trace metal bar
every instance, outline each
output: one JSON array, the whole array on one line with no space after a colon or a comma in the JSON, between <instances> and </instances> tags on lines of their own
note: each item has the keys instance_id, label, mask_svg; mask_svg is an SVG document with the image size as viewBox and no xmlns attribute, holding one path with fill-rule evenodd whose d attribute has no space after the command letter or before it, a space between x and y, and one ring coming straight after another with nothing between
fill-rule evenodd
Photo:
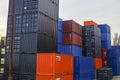
<instances>
[{"instance_id":1,"label":"metal bar","mask_svg":"<svg viewBox=\"0 0 120 80\"><path fill-rule=\"evenodd\" d=\"M15 7L15 0L9 0L12 1L12 19L11 32L11 37L10 50L10 56L9 69L9 75L8 80L13 80L12 73L12 61L13 55L12 56L13 52L14 39L14 19Z\"/></svg>"}]
</instances>

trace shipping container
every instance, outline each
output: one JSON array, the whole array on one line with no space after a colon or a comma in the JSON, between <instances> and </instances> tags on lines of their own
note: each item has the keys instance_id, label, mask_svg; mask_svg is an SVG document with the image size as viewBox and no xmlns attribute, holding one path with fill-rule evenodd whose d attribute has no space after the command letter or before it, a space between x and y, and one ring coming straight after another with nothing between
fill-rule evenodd
<instances>
[{"instance_id":1,"label":"shipping container","mask_svg":"<svg viewBox=\"0 0 120 80\"><path fill-rule=\"evenodd\" d=\"M100 68L102 69L97 69L97 80L112 80L112 68Z\"/></svg>"},{"instance_id":2,"label":"shipping container","mask_svg":"<svg viewBox=\"0 0 120 80\"><path fill-rule=\"evenodd\" d=\"M63 48L62 54L70 55L75 56L82 56L82 47L81 47L74 45L64 45Z\"/></svg>"},{"instance_id":3,"label":"shipping container","mask_svg":"<svg viewBox=\"0 0 120 80\"><path fill-rule=\"evenodd\" d=\"M98 27L98 24L96 22L92 21L84 21L84 26L89 26L87 27L92 26Z\"/></svg>"},{"instance_id":4,"label":"shipping container","mask_svg":"<svg viewBox=\"0 0 120 80\"><path fill-rule=\"evenodd\" d=\"M60 17L58 20L58 30L62 31L62 27L63 21Z\"/></svg>"},{"instance_id":5,"label":"shipping container","mask_svg":"<svg viewBox=\"0 0 120 80\"><path fill-rule=\"evenodd\" d=\"M109 41L101 41L101 46L102 48L111 49L111 40L107 40Z\"/></svg>"},{"instance_id":6,"label":"shipping container","mask_svg":"<svg viewBox=\"0 0 120 80\"><path fill-rule=\"evenodd\" d=\"M108 57L108 49L102 48L102 55L103 59L104 57Z\"/></svg>"},{"instance_id":7,"label":"shipping container","mask_svg":"<svg viewBox=\"0 0 120 80\"><path fill-rule=\"evenodd\" d=\"M74 80L93 80L94 78L94 61L92 57L83 57L75 56L74 59Z\"/></svg>"},{"instance_id":8,"label":"shipping container","mask_svg":"<svg viewBox=\"0 0 120 80\"><path fill-rule=\"evenodd\" d=\"M37 75L36 78L36 80L73 80L73 75L57 75L59 76L55 75L54 76L48 75L49 76L43 75Z\"/></svg>"},{"instance_id":9,"label":"shipping container","mask_svg":"<svg viewBox=\"0 0 120 80\"><path fill-rule=\"evenodd\" d=\"M102 68L102 58L94 58L94 69L98 69Z\"/></svg>"},{"instance_id":10,"label":"shipping container","mask_svg":"<svg viewBox=\"0 0 120 80\"><path fill-rule=\"evenodd\" d=\"M76 33L80 35L82 35L82 26L76 22L72 20L66 20L68 21L63 21L63 32L72 32Z\"/></svg>"},{"instance_id":11,"label":"shipping container","mask_svg":"<svg viewBox=\"0 0 120 80\"><path fill-rule=\"evenodd\" d=\"M120 75L120 53L119 55L120 51L120 46L112 46L112 50L111 48L108 52L108 67L111 68L112 68L113 72L114 77L116 75Z\"/></svg>"},{"instance_id":12,"label":"shipping container","mask_svg":"<svg viewBox=\"0 0 120 80\"><path fill-rule=\"evenodd\" d=\"M61 43L62 45L62 35L63 35L62 31L58 30L58 43Z\"/></svg>"},{"instance_id":13,"label":"shipping container","mask_svg":"<svg viewBox=\"0 0 120 80\"><path fill-rule=\"evenodd\" d=\"M86 27L88 26L85 26L82 28L83 32L82 30L83 34L82 37L83 41L82 39L83 45L83 56L90 56L96 58L101 58L102 57L101 52L101 38L100 29L96 27L92 26Z\"/></svg>"},{"instance_id":14,"label":"shipping container","mask_svg":"<svg viewBox=\"0 0 120 80\"><path fill-rule=\"evenodd\" d=\"M60 43L58 43L58 53L62 53L63 51L63 45Z\"/></svg>"},{"instance_id":15,"label":"shipping container","mask_svg":"<svg viewBox=\"0 0 120 80\"><path fill-rule=\"evenodd\" d=\"M109 25L105 24L100 24L99 27L101 31L101 33L104 33L102 34L107 33L111 33L111 29Z\"/></svg>"},{"instance_id":16,"label":"shipping container","mask_svg":"<svg viewBox=\"0 0 120 80\"><path fill-rule=\"evenodd\" d=\"M102 57L102 64L103 68L108 68L108 57L104 57L103 59Z\"/></svg>"},{"instance_id":17,"label":"shipping container","mask_svg":"<svg viewBox=\"0 0 120 80\"><path fill-rule=\"evenodd\" d=\"M63 45L73 45L82 46L82 37L72 32L73 33L64 33L63 36Z\"/></svg>"},{"instance_id":18,"label":"shipping container","mask_svg":"<svg viewBox=\"0 0 120 80\"><path fill-rule=\"evenodd\" d=\"M36 70L36 74L41 75L56 75L69 74L73 74L73 57L71 56L61 54L53 53L37 53L37 57Z\"/></svg>"}]
</instances>

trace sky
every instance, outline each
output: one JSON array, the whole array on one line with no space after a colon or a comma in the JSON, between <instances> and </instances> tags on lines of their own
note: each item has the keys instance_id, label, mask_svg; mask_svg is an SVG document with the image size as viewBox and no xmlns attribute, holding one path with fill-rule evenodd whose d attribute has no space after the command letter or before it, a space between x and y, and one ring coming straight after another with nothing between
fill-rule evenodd
<instances>
[{"instance_id":1,"label":"sky","mask_svg":"<svg viewBox=\"0 0 120 80\"><path fill-rule=\"evenodd\" d=\"M87 20L92 20L99 24L107 24L111 26L112 35L117 32L119 32L120 34L120 0L60 0L59 13L59 17L63 19L64 20L68 20L72 19L82 25L83 25L83 22ZM7 19L8 9L8 4L9 0L0 0L1 1L0 4L0 36L5 36L6 34Z\"/></svg>"}]
</instances>

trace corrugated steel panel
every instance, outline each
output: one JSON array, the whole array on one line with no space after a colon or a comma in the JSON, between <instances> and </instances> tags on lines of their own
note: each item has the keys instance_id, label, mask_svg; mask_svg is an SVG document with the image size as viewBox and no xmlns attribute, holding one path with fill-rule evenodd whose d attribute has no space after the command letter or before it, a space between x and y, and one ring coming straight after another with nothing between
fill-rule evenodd
<instances>
[{"instance_id":1,"label":"corrugated steel panel","mask_svg":"<svg viewBox=\"0 0 120 80\"><path fill-rule=\"evenodd\" d=\"M111 29L109 25L105 24L100 24L99 27L101 31L101 33L111 33Z\"/></svg>"},{"instance_id":2,"label":"corrugated steel panel","mask_svg":"<svg viewBox=\"0 0 120 80\"><path fill-rule=\"evenodd\" d=\"M20 54L13 54L13 73L19 73L19 60ZM9 70L9 58L10 60L9 56L11 56L9 54L5 54L5 72L6 74Z\"/></svg>"},{"instance_id":3,"label":"corrugated steel panel","mask_svg":"<svg viewBox=\"0 0 120 80\"><path fill-rule=\"evenodd\" d=\"M36 73L36 54L32 53L34 54L30 54L22 53L21 52L20 57L19 70L20 70L19 74L31 74L35 75Z\"/></svg>"},{"instance_id":4,"label":"corrugated steel panel","mask_svg":"<svg viewBox=\"0 0 120 80\"><path fill-rule=\"evenodd\" d=\"M89 56L101 58L102 57L101 52L101 38L100 29L96 27L92 26L87 26L89 27L85 26L83 28L83 36L82 34L83 38L83 55L85 56Z\"/></svg>"},{"instance_id":5,"label":"corrugated steel panel","mask_svg":"<svg viewBox=\"0 0 120 80\"><path fill-rule=\"evenodd\" d=\"M63 36L63 45L73 45L82 46L82 37L80 35L76 35L78 34L71 32L73 33L69 32L71 33L64 33Z\"/></svg>"},{"instance_id":6,"label":"corrugated steel panel","mask_svg":"<svg viewBox=\"0 0 120 80\"><path fill-rule=\"evenodd\" d=\"M58 30L58 43L61 43L62 45L62 38L63 34L62 31Z\"/></svg>"},{"instance_id":7,"label":"corrugated steel panel","mask_svg":"<svg viewBox=\"0 0 120 80\"><path fill-rule=\"evenodd\" d=\"M29 33L25 34L21 34L21 45L20 43L21 48L20 52L23 53L21 52L28 53L36 53L37 51L37 33Z\"/></svg>"},{"instance_id":8,"label":"corrugated steel panel","mask_svg":"<svg viewBox=\"0 0 120 80\"><path fill-rule=\"evenodd\" d=\"M64 55L63 54L51 53L47 54L49 53L37 53L37 57L36 70L36 74L39 75L47 75L45 76L50 75L62 75L67 74L65 75L71 74L72 76L73 72L73 63L74 65L73 61L74 61L72 56Z\"/></svg>"},{"instance_id":9,"label":"corrugated steel panel","mask_svg":"<svg viewBox=\"0 0 120 80\"><path fill-rule=\"evenodd\" d=\"M63 51L63 45L60 43L58 43L58 53L62 53Z\"/></svg>"},{"instance_id":10,"label":"corrugated steel panel","mask_svg":"<svg viewBox=\"0 0 120 80\"><path fill-rule=\"evenodd\" d=\"M63 50L62 54L70 55L75 56L82 56L82 48L78 46L74 45L65 45L63 46Z\"/></svg>"},{"instance_id":11,"label":"corrugated steel panel","mask_svg":"<svg viewBox=\"0 0 120 80\"><path fill-rule=\"evenodd\" d=\"M87 27L92 26L98 27L98 24L96 22L92 21L84 21L84 26L89 26Z\"/></svg>"},{"instance_id":12,"label":"corrugated steel panel","mask_svg":"<svg viewBox=\"0 0 120 80\"><path fill-rule=\"evenodd\" d=\"M62 24L63 30L63 32L73 32L77 34L82 35L82 26L76 22L72 20L66 20L68 21L63 21L63 26Z\"/></svg>"},{"instance_id":13,"label":"corrugated steel panel","mask_svg":"<svg viewBox=\"0 0 120 80\"><path fill-rule=\"evenodd\" d=\"M120 53L119 55L120 50L120 46L112 46L112 50L111 48L108 52L108 67L113 69L113 75L120 75Z\"/></svg>"},{"instance_id":14,"label":"corrugated steel panel","mask_svg":"<svg viewBox=\"0 0 120 80\"><path fill-rule=\"evenodd\" d=\"M94 65L93 58L89 57L76 57L78 56L74 57L74 80L93 80L94 76Z\"/></svg>"},{"instance_id":15,"label":"corrugated steel panel","mask_svg":"<svg viewBox=\"0 0 120 80\"><path fill-rule=\"evenodd\" d=\"M97 80L112 80L112 68L100 68L102 69L98 69L97 72Z\"/></svg>"},{"instance_id":16,"label":"corrugated steel panel","mask_svg":"<svg viewBox=\"0 0 120 80\"><path fill-rule=\"evenodd\" d=\"M39 0L38 3L39 1L38 5L39 3L38 7L38 11L43 14L50 17L52 19L56 21L58 21L58 14L59 10L58 12L59 8L58 10L59 6L59 0L55 1L51 0Z\"/></svg>"},{"instance_id":17,"label":"corrugated steel panel","mask_svg":"<svg viewBox=\"0 0 120 80\"><path fill-rule=\"evenodd\" d=\"M15 0L15 14L22 14L23 10L23 0ZM12 15L12 1L9 1L9 6L8 15ZM18 5L18 3L19 3L19 4Z\"/></svg>"},{"instance_id":18,"label":"corrugated steel panel","mask_svg":"<svg viewBox=\"0 0 120 80\"><path fill-rule=\"evenodd\" d=\"M41 75L37 75L36 78L36 80L73 80L73 75L61 75L57 76L56 74L56 76L48 75L49 76Z\"/></svg>"},{"instance_id":19,"label":"corrugated steel panel","mask_svg":"<svg viewBox=\"0 0 120 80\"><path fill-rule=\"evenodd\" d=\"M62 31L62 28L63 20L59 18L58 23L58 30Z\"/></svg>"},{"instance_id":20,"label":"corrugated steel panel","mask_svg":"<svg viewBox=\"0 0 120 80\"><path fill-rule=\"evenodd\" d=\"M42 14L39 14L39 19L40 23L39 21L38 33L37 38L38 36L37 41L37 52L57 52L58 37L58 23L52 20L48 17Z\"/></svg>"}]
</instances>

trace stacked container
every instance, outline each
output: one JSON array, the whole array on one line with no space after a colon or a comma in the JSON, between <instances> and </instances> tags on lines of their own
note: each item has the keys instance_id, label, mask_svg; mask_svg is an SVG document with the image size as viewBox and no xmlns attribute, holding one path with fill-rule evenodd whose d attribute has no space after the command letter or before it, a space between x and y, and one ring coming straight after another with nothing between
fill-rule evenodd
<instances>
[{"instance_id":1,"label":"stacked container","mask_svg":"<svg viewBox=\"0 0 120 80\"><path fill-rule=\"evenodd\" d=\"M106 24L100 24L99 27L101 31L101 47L107 49L111 49L111 35L110 26Z\"/></svg>"},{"instance_id":2,"label":"stacked container","mask_svg":"<svg viewBox=\"0 0 120 80\"><path fill-rule=\"evenodd\" d=\"M13 60L15 59L15 61L13 61L13 73L12 72L13 78L15 80L35 80L36 74L36 53L47 53L45 52L49 53L58 52L58 24L59 0L15 0L15 11L14 18L15 16L14 29L14 41L13 48L14 46L13 53ZM11 41L11 34L12 16L12 9L13 11L12 5L12 1L9 1L8 21L7 26L7 35L5 61L5 69L4 80L8 80L9 66L10 45Z\"/></svg>"},{"instance_id":3,"label":"stacked container","mask_svg":"<svg viewBox=\"0 0 120 80\"><path fill-rule=\"evenodd\" d=\"M82 54L82 36L81 38L82 34L82 26L74 21L73 20L69 20L67 21L63 21L63 53L66 54L76 56L81 56Z\"/></svg>"},{"instance_id":4,"label":"stacked container","mask_svg":"<svg viewBox=\"0 0 120 80\"><path fill-rule=\"evenodd\" d=\"M4 54L5 56L5 51L6 41L6 37L1 37L1 41L0 42L1 42L0 47L0 80L2 80L4 72L4 68L5 58Z\"/></svg>"},{"instance_id":5,"label":"stacked container","mask_svg":"<svg viewBox=\"0 0 120 80\"><path fill-rule=\"evenodd\" d=\"M74 80L93 80L94 78L94 61L92 57L84 57L80 56L82 57L76 56L74 58Z\"/></svg>"},{"instance_id":6,"label":"stacked container","mask_svg":"<svg viewBox=\"0 0 120 80\"><path fill-rule=\"evenodd\" d=\"M74 66L73 67L74 62L72 61L74 61L73 56L67 56L63 54L51 53L38 53L37 56L36 71L36 80L73 80L73 68Z\"/></svg>"},{"instance_id":7,"label":"stacked container","mask_svg":"<svg viewBox=\"0 0 120 80\"><path fill-rule=\"evenodd\" d=\"M113 71L113 75L120 75L120 46L112 46L112 50L111 48L108 52L108 66L110 69L111 67Z\"/></svg>"},{"instance_id":8,"label":"stacked container","mask_svg":"<svg viewBox=\"0 0 120 80\"><path fill-rule=\"evenodd\" d=\"M102 69L98 69L97 72L97 80L112 80L112 69L110 68L100 68Z\"/></svg>"},{"instance_id":9,"label":"stacked container","mask_svg":"<svg viewBox=\"0 0 120 80\"><path fill-rule=\"evenodd\" d=\"M109 67L108 66L108 50L103 48L102 49L102 66L105 68Z\"/></svg>"},{"instance_id":10,"label":"stacked container","mask_svg":"<svg viewBox=\"0 0 120 80\"><path fill-rule=\"evenodd\" d=\"M98 24L93 21L85 21L84 24L82 31L83 31L83 36L82 34L83 40L83 56L87 56L95 58L94 59L94 65L95 75L95 79L97 78L96 75L97 77L96 73L96 69L98 69L102 68L102 60L101 56L102 58L101 51L101 38L100 29L98 28Z\"/></svg>"}]
</instances>

